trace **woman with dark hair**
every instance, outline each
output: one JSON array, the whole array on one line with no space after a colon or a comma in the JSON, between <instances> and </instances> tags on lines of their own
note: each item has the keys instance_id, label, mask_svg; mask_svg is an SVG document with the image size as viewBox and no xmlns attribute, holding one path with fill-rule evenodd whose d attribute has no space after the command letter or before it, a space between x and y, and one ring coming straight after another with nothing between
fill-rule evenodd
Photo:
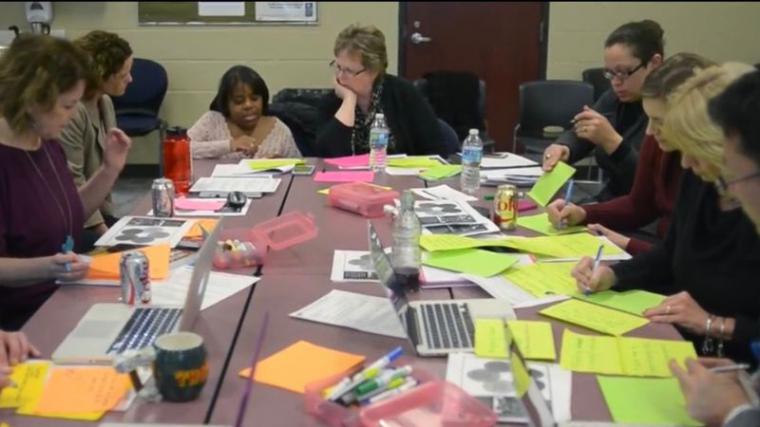
<instances>
[{"instance_id":1,"label":"woman with dark hair","mask_svg":"<svg viewBox=\"0 0 760 427\"><path fill-rule=\"evenodd\" d=\"M208 111L189 129L188 134L191 140L191 149L194 158L219 158L232 159L248 157L259 158L285 158L302 157L289 128L276 117L268 115L269 91L267 85L259 74L248 66L238 65L231 68L222 76L217 94L211 104Z\"/></svg>"},{"instance_id":2,"label":"woman with dark hair","mask_svg":"<svg viewBox=\"0 0 760 427\"><path fill-rule=\"evenodd\" d=\"M128 84L132 82L131 71L133 60L133 52L128 42L115 34L99 30L95 30L74 41L75 45L85 51L92 59L92 74L88 80L82 100L77 106L77 111L61 134L61 144L66 154L68 164L77 186L81 186L96 173L103 161L103 153L107 132L116 126L116 118L111 97L124 95ZM85 221L89 243L93 242L118 220L113 215L112 201L109 195L98 211ZM79 249L88 250L90 245L84 243Z\"/></svg>"},{"instance_id":3,"label":"woman with dark hair","mask_svg":"<svg viewBox=\"0 0 760 427\"><path fill-rule=\"evenodd\" d=\"M587 156L591 151L595 151L596 162L605 173L606 185L596 197L596 201L603 201L630 193L633 184L639 152L643 141L647 120L641 101L641 87L647 75L662 64L664 52L663 31L659 24L649 19L638 22L630 22L618 28L609 35L604 45L604 76L611 81L612 87L599 98L592 108L587 106L573 118L574 129L564 133L544 151L543 167L546 172L552 170L559 160L573 163Z\"/></svg>"}]
</instances>

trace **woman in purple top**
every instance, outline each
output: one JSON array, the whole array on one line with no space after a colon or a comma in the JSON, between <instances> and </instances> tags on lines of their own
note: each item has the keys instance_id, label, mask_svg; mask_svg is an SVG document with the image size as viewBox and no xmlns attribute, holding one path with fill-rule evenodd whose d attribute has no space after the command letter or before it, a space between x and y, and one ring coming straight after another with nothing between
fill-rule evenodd
<instances>
[{"instance_id":1,"label":"woman in purple top","mask_svg":"<svg viewBox=\"0 0 760 427\"><path fill-rule=\"evenodd\" d=\"M63 151L57 140L61 132L76 110L77 103L82 96L90 67L88 56L66 40L40 35L24 35L17 38L0 59L0 329L17 330L55 290L57 280L65 281L83 278L89 266L70 250L83 231L84 220L99 208L124 166L131 141L121 130L114 129L108 134L103 164L87 183L78 190L68 169Z\"/></svg>"}]
</instances>

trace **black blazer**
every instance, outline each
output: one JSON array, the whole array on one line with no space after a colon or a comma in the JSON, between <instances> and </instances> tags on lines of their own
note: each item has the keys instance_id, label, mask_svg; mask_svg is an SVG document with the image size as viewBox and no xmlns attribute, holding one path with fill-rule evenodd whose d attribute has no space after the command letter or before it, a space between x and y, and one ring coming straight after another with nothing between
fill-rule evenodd
<instances>
[{"instance_id":1,"label":"black blazer","mask_svg":"<svg viewBox=\"0 0 760 427\"><path fill-rule=\"evenodd\" d=\"M412 155L439 154L444 156L448 154L446 148L441 139L438 121L430 105L411 83L401 78L385 74L381 102L386 121L395 140L395 150L389 150L389 154L402 153ZM317 134L316 141L316 152L321 157L333 157L351 155L351 141L352 127L346 126L334 117L342 102L333 91L324 98L320 110L323 124Z\"/></svg>"}]
</instances>

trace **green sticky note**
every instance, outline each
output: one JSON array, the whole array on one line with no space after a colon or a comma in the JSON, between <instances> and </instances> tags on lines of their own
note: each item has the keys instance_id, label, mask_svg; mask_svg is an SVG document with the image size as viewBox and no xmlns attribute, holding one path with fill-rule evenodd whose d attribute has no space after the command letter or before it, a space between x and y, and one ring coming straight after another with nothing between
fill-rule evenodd
<instances>
[{"instance_id":1,"label":"green sticky note","mask_svg":"<svg viewBox=\"0 0 760 427\"><path fill-rule=\"evenodd\" d=\"M587 296L580 294L575 296L580 299L593 303L633 314L639 316L647 309L659 305L665 298L665 296L658 294L640 290L632 290L624 292L605 291L592 294Z\"/></svg>"},{"instance_id":2,"label":"green sticky note","mask_svg":"<svg viewBox=\"0 0 760 427\"><path fill-rule=\"evenodd\" d=\"M556 355L553 333L549 322L535 321L509 320L507 324L512 337L524 358L531 360L540 360L555 361Z\"/></svg>"},{"instance_id":3,"label":"green sticky note","mask_svg":"<svg viewBox=\"0 0 760 427\"><path fill-rule=\"evenodd\" d=\"M480 318L475 318L474 352L477 356L489 358L507 358L509 345L506 334L504 321L500 319Z\"/></svg>"},{"instance_id":4,"label":"green sticky note","mask_svg":"<svg viewBox=\"0 0 760 427\"><path fill-rule=\"evenodd\" d=\"M553 236L542 236L530 238L526 238L512 237L502 240L503 245L517 250L523 252L554 258L567 258L578 259L585 256L595 257L597 251L600 244L604 244L602 255L609 256L624 254L624 250L607 241L601 239L588 233L577 233L575 234Z\"/></svg>"},{"instance_id":5,"label":"green sticky note","mask_svg":"<svg viewBox=\"0 0 760 427\"><path fill-rule=\"evenodd\" d=\"M703 425L692 418L687 413L685 400L677 380L673 378L638 378L598 376L597 379L603 395L614 421L618 423L649 425L665 424L689 426L698 426Z\"/></svg>"},{"instance_id":6,"label":"green sticky note","mask_svg":"<svg viewBox=\"0 0 760 427\"><path fill-rule=\"evenodd\" d=\"M540 298L550 295L563 295L574 296L579 293L574 278L570 275L575 263L538 263L516 267L505 272L503 276L512 283L535 296Z\"/></svg>"},{"instance_id":7,"label":"green sticky note","mask_svg":"<svg viewBox=\"0 0 760 427\"><path fill-rule=\"evenodd\" d=\"M428 234L420 236L420 246L427 251L431 252L483 247L492 244L496 245L505 243L504 240L497 241L491 240L482 240L456 235L446 235L442 234L438 235L432 234Z\"/></svg>"},{"instance_id":8,"label":"green sticky note","mask_svg":"<svg viewBox=\"0 0 760 427\"><path fill-rule=\"evenodd\" d=\"M388 166L402 168L431 168L441 166L442 164L439 160L426 156L406 156L408 157L396 158L387 158Z\"/></svg>"},{"instance_id":9,"label":"green sticky note","mask_svg":"<svg viewBox=\"0 0 760 427\"><path fill-rule=\"evenodd\" d=\"M556 319L588 328L595 331L612 335L618 336L645 325L649 323L648 319L597 305L588 303L575 299L571 299L566 301L553 305L540 311L540 314Z\"/></svg>"},{"instance_id":10,"label":"green sticky note","mask_svg":"<svg viewBox=\"0 0 760 427\"><path fill-rule=\"evenodd\" d=\"M287 158L282 159L257 159L249 160L248 163L249 167L253 170L263 170L279 168L280 167L301 164L305 163L303 159Z\"/></svg>"},{"instance_id":11,"label":"green sticky note","mask_svg":"<svg viewBox=\"0 0 760 427\"><path fill-rule=\"evenodd\" d=\"M565 183L569 179L574 175L575 169L563 162L559 162L552 171L542 175L534 185L528 194L528 196L544 208L549 203L556 193Z\"/></svg>"},{"instance_id":12,"label":"green sticky note","mask_svg":"<svg viewBox=\"0 0 760 427\"><path fill-rule=\"evenodd\" d=\"M519 260L516 256L475 249L462 249L427 253L427 257L423 262L423 264L433 267L485 277L490 277L500 273L510 267Z\"/></svg>"},{"instance_id":13,"label":"green sticky note","mask_svg":"<svg viewBox=\"0 0 760 427\"><path fill-rule=\"evenodd\" d=\"M577 226L567 227L563 229L556 229L551 223L548 218L548 213L540 213L542 214L527 216L518 216L517 225L544 235L552 236L577 233L586 231L586 226Z\"/></svg>"},{"instance_id":14,"label":"green sticky note","mask_svg":"<svg viewBox=\"0 0 760 427\"><path fill-rule=\"evenodd\" d=\"M423 172L418 175L425 180L437 180L446 178L454 176L460 173L462 169L461 165L442 165L430 168Z\"/></svg>"}]
</instances>

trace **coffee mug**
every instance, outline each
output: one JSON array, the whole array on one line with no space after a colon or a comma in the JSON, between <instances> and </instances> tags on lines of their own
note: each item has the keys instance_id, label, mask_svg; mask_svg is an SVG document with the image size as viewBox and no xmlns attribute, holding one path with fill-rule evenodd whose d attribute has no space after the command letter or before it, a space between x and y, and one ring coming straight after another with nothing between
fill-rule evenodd
<instances>
[{"instance_id":1,"label":"coffee mug","mask_svg":"<svg viewBox=\"0 0 760 427\"><path fill-rule=\"evenodd\" d=\"M196 399L200 394L208 376L208 370L207 353L201 336L191 332L180 332L158 336L153 344L155 359L153 363L153 371L156 387L164 400L174 402L184 402Z\"/></svg>"}]
</instances>

